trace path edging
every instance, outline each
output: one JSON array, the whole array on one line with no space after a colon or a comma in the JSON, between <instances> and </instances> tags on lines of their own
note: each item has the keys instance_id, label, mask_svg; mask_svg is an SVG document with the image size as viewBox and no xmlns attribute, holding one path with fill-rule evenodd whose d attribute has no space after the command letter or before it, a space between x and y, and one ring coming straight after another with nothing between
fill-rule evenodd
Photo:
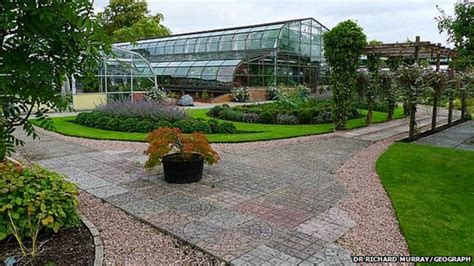
<instances>
[{"instance_id":1,"label":"path edging","mask_svg":"<svg viewBox=\"0 0 474 266\"><path fill-rule=\"evenodd\" d=\"M79 214L80 218L84 224L86 226L93 237L95 250L94 262L93 265L96 266L101 266L103 265L104 255L104 249L102 240L100 236L100 234L96 226L88 219L82 214Z\"/></svg>"}]
</instances>

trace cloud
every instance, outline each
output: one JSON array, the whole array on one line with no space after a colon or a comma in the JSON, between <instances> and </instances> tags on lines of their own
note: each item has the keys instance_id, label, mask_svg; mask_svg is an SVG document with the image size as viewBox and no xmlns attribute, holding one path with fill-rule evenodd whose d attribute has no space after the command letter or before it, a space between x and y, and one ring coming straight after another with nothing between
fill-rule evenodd
<instances>
[{"instance_id":1,"label":"cloud","mask_svg":"<svg viewBox=\"0 0 474 266\"><path fill-rule=\"evenodd\" d=\"M152 13L161 12L165 17L164 24L170 28L174 33L181 33L269 22L306 17L313 17L329 28L336 26L338 22L348 19L356 20L364 29L369 39L376 39L386 42L404 41L408 38L413 39L419 34L422 40L427 40L435 43L439 42L446 46L446 35L440 35L437 28L437 23L433 18L440 14L436 8L437 4L451 15L456 0L394 0L390 1L376 0L337 0L333 1L309 0L276 0L272 1L242 0L148 0L149 7ZM100 10L109 2L105 0L95 1L96 10Z\"/></svg>"}]
</instances>

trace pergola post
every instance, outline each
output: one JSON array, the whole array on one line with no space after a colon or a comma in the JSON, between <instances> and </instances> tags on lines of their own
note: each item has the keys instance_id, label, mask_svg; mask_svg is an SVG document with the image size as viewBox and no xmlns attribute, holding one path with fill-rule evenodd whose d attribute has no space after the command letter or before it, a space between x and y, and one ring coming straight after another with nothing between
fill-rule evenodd
<instances>
[{"instance_id":1,"label":"pergola post","mask_svg":"<svg viewBox=\"0 0 474 266\"><path fill-rule=\"evenodd\" d=\"M416 119L416 101L415 103L416 99L415 100L416 95L411 95L411 99L409 99L410 118L409 119L409 140L413 140L415 135ZM415 41L415 46L414 53L415 63L419 65L419 52L420 48L419 46L420 40L420 36L416 36Z\"/></svg>"},{"instance_id":2,"label":"pergola post","mask_svg":"<svg viewBox=\"0 0 474 266\"><path fill-rule=\"evenodd\" d=\"M449 97L448 106L448 126L451 126L452 122L453 106L453 100L451 96ZM455 78L455 71L453 69L449 69L448 72L449 77L453 79Z\"/></svg>"},{"instance_id":3,"label":"pergola post","mask_svg":"<svg viewBox=\"0 0 474 266\"><path fill-rule=\"evenodd\" d=\"M433 100L432 117L431 130L435 130L436 129L437 119L437 110L439 98L438 91L434 90L433 95ZM441 57L440 52L438 49L436 56L436 72L439 72L440 68L440 61ZM440 47L441 47L441 43L438 43L437 46Z\"/></svg>"}]
</instances>

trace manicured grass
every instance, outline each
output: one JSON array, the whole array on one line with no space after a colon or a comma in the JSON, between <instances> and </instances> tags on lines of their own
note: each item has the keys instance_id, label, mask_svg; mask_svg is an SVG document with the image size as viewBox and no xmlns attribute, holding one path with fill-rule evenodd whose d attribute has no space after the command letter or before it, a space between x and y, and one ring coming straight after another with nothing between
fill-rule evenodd
<instances>
[{"instance_id":1,"label":"manicured grass","mask_svg":"<svg viewBox=\"0 0 474 266\"><path fill-rule=\"evenodd\" d=\"M240 142L289 138L293 137L318 134L331 132L335 129L333 124L297 125L275 125L232 122L236 126L239 133L235 134L207 134L208 137L211 142ZM65 135L96 139L120 140L139 141L144 141L147 134L141 133L132 133L111 131L93 128L88 127L73 123L74 116L60 117L52 118L54 127L53 131ZM186 111L194 118L212 119L206 115L209 109L191 109ZM355 128L365 126L365 118L359 118L348 121L348 128ZM374 112L373 122L378 123L386 121L386 114L381 112ZM395 113L396 118L402 117L403 113L401 108L398 108ZM33 123L39 126L38 121L32 120Z\"/></svg>"},{"instance_id":2,"label":"manicured grass","mask_svg":"<svg viewBox=\"0 0 474 266\"><path fill-rule=\"evenodd\" d=\"M403 233L407 241L411 255L420 256L474 256L474 152L416 144L396 143L389 148L378 160L376 165L377 171L393 203Z\"/></svg>"}]
</instances>

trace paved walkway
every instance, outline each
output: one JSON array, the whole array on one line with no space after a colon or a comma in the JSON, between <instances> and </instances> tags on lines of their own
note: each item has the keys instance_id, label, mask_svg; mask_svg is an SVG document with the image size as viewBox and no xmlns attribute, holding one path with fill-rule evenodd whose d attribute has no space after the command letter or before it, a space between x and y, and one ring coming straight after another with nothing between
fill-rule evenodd
<instances>
[{"instance_id":1,"label":"paved walkway","mask_svg":"<svg viewBox=\"0 0 474 266\"><path fill-rule=\"evenodd\" d=\"M423 138L416 141L418 143L451 148L469 150L474 150L474 121L468 121L464 123L447 129L440 132Z\"/></svg>"},{"instance_id":2,"label":"paved walkway","mask_svg":"<svg viewBox=\"0 0 474 266\"><path fill-rule=\"evenodd\" d=\"M205 167L203 181L194 184L180 185L166 183L160 170L148 172L144 170L143 163L146 158L140 153L116 150L101 150L76 144L49 133L40 133L41 141L33 141L26 137L27 145L19 150L24 157L69 176L82 189L109 202L136 217L208 252L228 262L239 265L274 265L289 264L312 265L321 263L338 265L351 264L350 253L334 243L339 238L355 225L345 213L334 206L348 195L346 189L336 181L335 171L356 152L374 141L407 132L406 120L398 120L349 132L321 137L316 142L314 137L299 138L298 142L287 140L272 142L268 145L246 144L247 149L235 148L221 154L222 160L217 166ZM429 124L427 117L421 116L421 125Z\"/></svg>"}]
</instances>

